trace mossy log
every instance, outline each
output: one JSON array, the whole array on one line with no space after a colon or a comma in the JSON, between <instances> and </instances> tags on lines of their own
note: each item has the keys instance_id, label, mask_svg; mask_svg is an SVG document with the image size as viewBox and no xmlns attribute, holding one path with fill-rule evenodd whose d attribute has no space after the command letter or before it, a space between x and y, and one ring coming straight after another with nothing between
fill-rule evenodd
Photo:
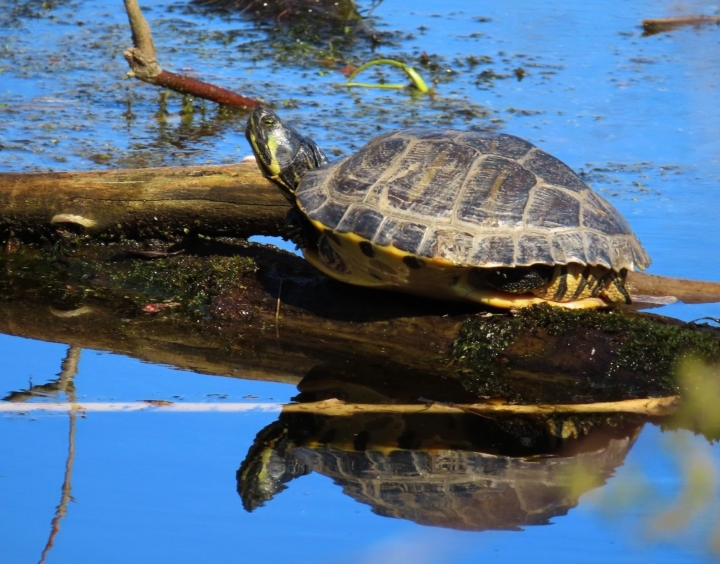
<instances>
[{"instance_id":1,"label":"mossy log","mask_svg":"<svg viewBox=\"0 0 720 564\"><path fill-rule=\"evenodd\" d=\"M318 274L299 257L273 248L236 241L199 239L176 255L150 258L133 243L59 245L44 249L24 244L0 256L0 332L119 353L200 372L296 383L306 378L371 380L378 386L402 386L402 381L434 381L432 390L417 393L436 401L457 401L480 397L497 397L514 402L571 403L668 396L684 392L675 372L679 361L692 356L711 364L720 361L720 341L717 329L630 311L596 312L568 312L544 306L517 313L490 313L470 305L452 304L343 285Z\"/></svg>"}]
</instances>

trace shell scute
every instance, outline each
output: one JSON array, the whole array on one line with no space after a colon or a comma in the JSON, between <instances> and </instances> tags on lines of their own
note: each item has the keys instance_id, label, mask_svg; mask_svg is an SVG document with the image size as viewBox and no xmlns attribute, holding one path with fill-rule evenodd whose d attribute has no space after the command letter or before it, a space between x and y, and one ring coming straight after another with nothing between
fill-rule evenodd
<instances>
[{"instance_id":1,"label":"shell scute","mask_svg":"<svg viewBox=\"0 0 720 564\"><path fill-rule=\"evenodd\" d=\"M465 132L457 136L457 142L466 143L476 147L480 153L484 154L501 156L511 160L517 160L521 158L531 151L535 147L531 143L515 136L505 134L493 133L485 133L479 134L475 132Z\"/></svg>"},{"instance_id":2,"label":"shell scute","mask_svg":"<svg viewBox=\"0 0 720 564\"><path fill-rule=\"evenodd\" d=\"M440 259L459 264L470 264L474 245L474 234L469 232L459 231L448 228L440 228L435 230L431 237L427 237L424 242L418 253L420 256Z\"/></svg>"},{"instance_id":3,"label":"shell scute","mask_svg":"<svg viewBox=\"0 0 720 564\"><path fill-rule=\"evenodd\" d=\"M403 152L411 140L407 138L391 134L378 137L373 141L374 145L372 151L362 150L354 155L332 164L329 169L334 172L329 178L325 172L327 166L307 173L323 180L327 179L332 190L338 197L357 198L362 198L371 186L376 183L385 172L389 164Z\"/></svg>"},{"instance_id":4,"label":"shell scute","mask_svg":"<svg viewBox=\"0 0 720 564\"><path fill-rule=\"evenodd\" d=\"M303 194L303 201L301 207L304 210L316 210L321 208L328 200L329 196L322 186L316 185L306 189Z\"/></svg>"},{"instance_id":5,"label":"shell scute","mask_svg":"<svg viewBox=\"0 0 720 564\"><path fill-rule=\"evenodd\" d=\"M553 257L551 241L545 236L532 234L519 235L517 246L516 264L527 265L535 263L552 265L556 263Z\"/></svg>"},{"instance_id":6,"label":"shell scute","mask_svg":"<svg viewBox=\"0 0 720 564\"><path fill-rule=\"evenodd\" d=\"M450 140L440 138L431 143L416 143L410 144L404 154L395 161L384 180L387 186L387 201L389 210L417 215L419 217L432 217L438 220L449 219L452 212L452 206L448 205L447 198L437 196L441 194L452 195L460 192L468 170L477 157L477 152L471 147L454 143Z\"/></svg>"},{"instance_id":7,"label":"shell scute","mask_svg":"<svg viewBox=\"0 0 720 564\"><path fill-rule=\"evenodd\" d=\"M308 211L307 214L309 218L320 222L328 229L334 230L347 212L347 207L339 202L328 199L326 202L312 212Z\"/></svg>"},{"instance_id":8,"label":"shell scute","mask_svg":"<svg viewBox=\"0 0 720 564\"><path fill-rule=\"evenodd\" d=\"M471 264L475 265L498 266L514 265L515 261L515 241L513 237L505 236L487 236L479 239L471 259Z\"/></svg>"},{"instance_id":9,"label":"shell scute","mask_svg":"<svg viewBox=\"0 0 720 564\"><path fill-rule=\"evenodd\" d=\"M589 264L586 258L584 237L582 233L578 231L568 231L561 233L555 234L552 239L552 255L554 264L566 264L573 262L583 264Z\"/></svg>"},{"instance_id":10,"label":"shell scute","mask_svg":"<svg viewBox=\"0 0 720 564\"><path fill-rule=\"evenodd\" d=\"M575 195L550 186L542 186L533 191L525 215L526 225L531 228L541 227L546 229L569 228L575 228L580 227L580 202Z\"/></svg>"},{"instance_id":11,"label":"shell scute","mask_svg":"<svg viewBox=\"0 0 720 564\"><path fill-rule=\"evenodd\" d=\"M572 169L556 158L539 149L535 148L523 162L523 164L529 171L537 176L546 183L564 187L565 189L575 191L579 193L588 190L587 186Z\"/></svg>"},{"instance_id":12,"label":"shell scute","mask_svg":"<svg viewBox=\"0 0 720 564\"><path fill-rule=\"evenodd\" d=\"M588 190L583 203L583 210L582 223L584 227L598 231L609 235L620 234L631 234L632 232L630 227L626 220L606 201L593 192Z\"/></svg>"},{"instance_id":13,"label":"shell scute","mask_svg":"<svg viewBox=\"0 0 720 564\"><path fill-rule=\"evenodd\" d=\"M350 207L336 227L340 233L354 233L370 241L374 239L385 216L378 211L359 205Z\"/></svg>"},{"instance_id":14,"label":"shell scute","mask_svg":"<svg viewBox=\"0 0 720 564\"><path fill-rule=\"evenodd\" d=\"M373 242L377 245L384 246L394 246L406 252L410 249L418 249L427 229L427 226L414 222L400 221L387 216Z\"/></svg>"},{"instance_id":15,"label":"shell scute","mask_svg":"<svg viewBox=\"0 0 720 564\"><path fill-rule=\"evenodd\" d=\"M610 267L614 264L617 264L620 255L625 246L622 239L615 241L611 245L611 240L602 234L591 231L587 231L583 234L587 260L592 264L595 264Z\"/></svg>"},{"instance_id":16,"label":"shell scute","mask_svg":"<svg viewBox=\"0 0 720 564\"><path fill-rule=\"evenodd\" d=\"M464 190L457 207L457 218L464 222L482 227L518 226L522 223L523 210L528 199L529 192L536 182L535 176L530 173L517 163L501 157L489 156L481 161L472 172L467 180Z\"/></svg>"}]
</instances>

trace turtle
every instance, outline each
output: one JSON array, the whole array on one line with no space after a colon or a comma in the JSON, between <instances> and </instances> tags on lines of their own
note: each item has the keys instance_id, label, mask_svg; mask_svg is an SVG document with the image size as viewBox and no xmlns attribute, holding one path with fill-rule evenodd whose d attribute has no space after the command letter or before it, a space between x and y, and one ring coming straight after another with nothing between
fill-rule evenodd
<instances>
[{"instance_id":1,"label":"turtle","mask_svg":"<svg viewBox=\"0 0 720 564\"><path fill-rule=\"evenodd\" d=\"M269 108L258 108L248 118L246 134L261 172L280 189L292 206L287 216L288 234L311 264L331 278L355 285L400 291L438 299L467 300L498 308L515 309L542 303L574 309L603 307L632 302L625 283L627 271L648 267L650 258L622 215L590 187L567 165L524 139L506 133L416 128L389 132L373 138L355 154L331 162L317 144L283 121Z\"/></svg>"}]
</instances>

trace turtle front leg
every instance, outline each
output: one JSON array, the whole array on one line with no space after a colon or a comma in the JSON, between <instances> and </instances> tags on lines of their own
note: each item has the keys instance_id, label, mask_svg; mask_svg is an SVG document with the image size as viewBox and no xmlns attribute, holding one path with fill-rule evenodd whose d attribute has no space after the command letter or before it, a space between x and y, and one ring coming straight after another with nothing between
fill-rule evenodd
<instances>
[{"instance_id":1,"label":"turtle front leg","mask_svg":"<svg viewBox=\"0 0 720 564\"><path fill-rule=\"evenodd\" d=\"M317 249L319 235L317 231L304 215L300 211L297 207L293 207L288 212L286 216L286 223L285 236L297 246L295 247L302 250L309 249Z\"/></svg>"},{"instance_id":2,"label":"turtle front leg","mask_svg":"<svg viewBox=\"0 0 720 564\"><path fill-rule=\"evenodd\" d=\"M303 253L304 257L317 269L329 276L347 282L350 272L346 262L333 246L331 239L337 236L327 231L320 233L299 209L294 207L286 215L286 235Z\"/></svg>"}]
</instances>

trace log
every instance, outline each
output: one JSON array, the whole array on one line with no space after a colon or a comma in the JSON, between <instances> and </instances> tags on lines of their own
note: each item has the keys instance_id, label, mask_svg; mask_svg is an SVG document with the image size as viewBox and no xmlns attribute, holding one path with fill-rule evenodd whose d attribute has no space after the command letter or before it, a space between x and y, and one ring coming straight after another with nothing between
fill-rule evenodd
<instances>
[{"instance_id":1,"label":"log","mask_svg":"<svg viewBox=\"0 0 720 564\"><path fill-rule=\"evenodd\" d=\"M632 413L644 415L663 416L674 412L679 398L672 396L668 397L633 400L625 400L613 402L600 402L589 404L519 405L486 403L466 404L448 404L430 403L426 405L404 404L353 404L334 399L305 403L283 405L283 413L308 413L331 416L341 416L346 417L370 413L384 413L418 415L470 413L474 414L539 415L617 413Z\"/></svg>"},{"instance_id":2,"label":"log","mask_svg":"<svg viewBox=\"0 0 720 564\"><path fill-rule=\"evenodd\" d=\"M174 241L190 235L247 237L253 235L282 236L288 204L277 188L262 176L253 161L230 165L49 173L0 173L0 234L11 234L15 238L31 240L51 236L59 229L69 228L97 239L160 239ZM670 278L632 271L628 277L630 291L642 303L651 303L654 298L672 297L685 303L707 303L720 301L720 283Z\"/></svg>"},{"instance_id":3,"label":"log","mask_svg":"<svg viewBox=\"0 0 720 564\"><path fill-rule=\"evenodd\" d=\"M46 236L61 227L73 229L96 238L112 239L123 238L159 238L171 240L191 234L248 236L253 235L278 235L282 233L288 203L275 187L261 176L254 162L245 162L236 165L216 166L47 173L0 173L0 232L12 232L15 237L31 239Z\"/></svg>"},{"instance_id":4,"label":"log","mask_svg":"<svg viewBox=\"0 0 720 564\"><path fill-rule=\"evenodd\" d=\"M692 280L662 276L635 271L627 274L627 286L634 300L641 304L645 301L651 303L647 298L660 298L664 296L670 297L687 304L712 303L720 301L720 283L710 281Z\"/></svg>"}]
</instances>

